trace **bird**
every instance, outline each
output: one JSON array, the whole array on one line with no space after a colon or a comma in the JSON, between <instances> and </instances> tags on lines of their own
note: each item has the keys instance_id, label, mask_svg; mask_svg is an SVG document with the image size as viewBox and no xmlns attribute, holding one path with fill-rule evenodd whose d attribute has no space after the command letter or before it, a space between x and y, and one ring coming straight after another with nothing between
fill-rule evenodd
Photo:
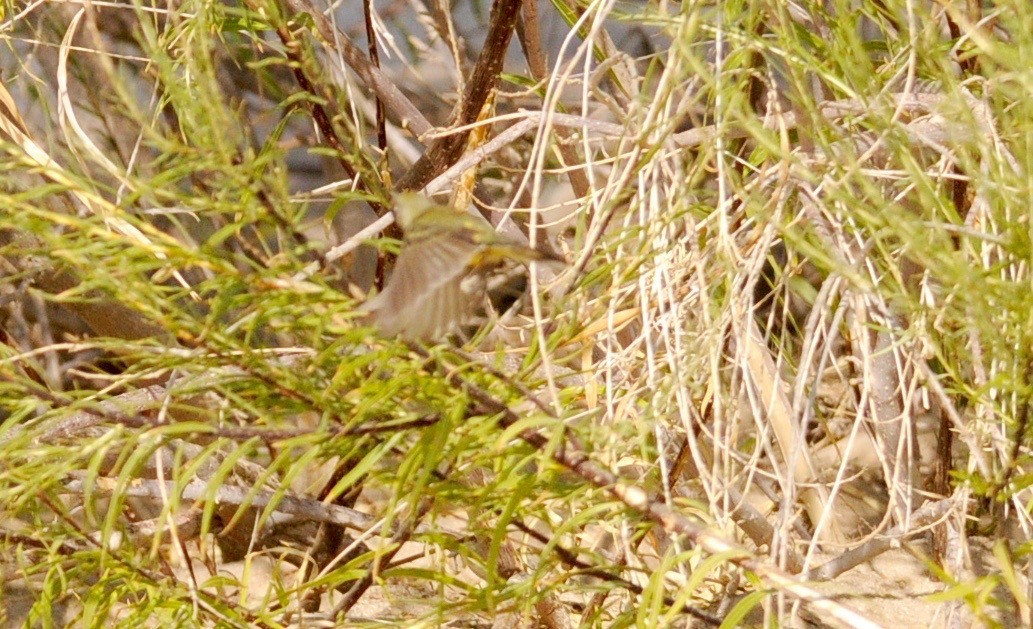
<instances>
[{"instance_id":1,"label":"bird","mask_svg":"<svg viewBox=\"0 0 1033 629\"><path fill-rule=\"evenodd\" d=\"M528 264L533 261L566 262L555 254L519 244L503 237L481 216L439 204L419 193L406 192L395 195L393 210L396 221L403 233L403 241L392 272L383 290L367 301L362 307L382 334L388 337L401 336L410 340L429 341L441 339L467 320L472 310L483 302L485 275L507 260Z\"/></svg>"}]
</instances>

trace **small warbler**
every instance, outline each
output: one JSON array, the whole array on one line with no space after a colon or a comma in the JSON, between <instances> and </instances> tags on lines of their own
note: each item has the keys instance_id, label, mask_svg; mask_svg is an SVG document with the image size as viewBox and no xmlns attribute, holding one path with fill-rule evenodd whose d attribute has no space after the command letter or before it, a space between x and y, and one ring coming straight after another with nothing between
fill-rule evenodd
<instances>
[{"instance_id":1,"label":"small warbler","mask_svg":"<svg viewBox=\"0 0 1033 629\"><path fill-rule=\"evenodd\" d=\"M410 339L433 340L442 337L464 321L475 307L483 303L484 274L508 259L522 264L541 260L564 261L556 255L518 244L502 237L481 217L435 203L425 196L415 193L396 194L393 210L397 222L403 233L403 244L388 282L382 291L364 304L363 309L369 312L375 325L387 336L402 335Z\"/></svg>"}]
</instances>

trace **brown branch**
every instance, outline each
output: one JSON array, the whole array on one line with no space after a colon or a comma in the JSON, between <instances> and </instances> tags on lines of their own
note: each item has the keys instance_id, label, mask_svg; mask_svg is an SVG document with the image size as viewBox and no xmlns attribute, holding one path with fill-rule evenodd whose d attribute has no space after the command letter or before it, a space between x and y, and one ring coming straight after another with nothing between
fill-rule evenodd
<instances>
[{"instance_id":1,"label":"brown branch","mask_svg":"<svg viewBox=\"0 0 1033 629\"><path fill-rule=\"evenodd\" d=\"M380 65L379 55L375 32L372 19L372 0L363 0L363 7L369 59L372 66L379 69ZM375 97L376 123L378 144L382 153L387 150L387 139L385 119L385 108L383 100L376 94Z\"/></svg>"},{"instance_id":2,"label":"brown branch","mask_svg":"<svg viewBox=\"0 0 1033 629\"><path fill-rule=\"evenodd\" d=\"M549 74L542 46L538 10L538 5L535 1L522 4L521 20L518 24L517 33L533 78L540 82L547 78ZM557 126L555 133L558 139L557 148L566 166L571 167L582 162L577 150L570 142L575 134L567 128ZM566 172L576 198L583 198L589 195L590 187L584 168L571 168Z\"/></svg>"},{"instance_id":3,"label":"brown branch","mask_svg":"<svg viewBox=\"0 0 1033 629\"><path fill-rule=\"evenodd\" d=\"M309 101L309 107L312 117L323 136L326 143L334 150L338 162L348 177L354 180L358 180L356 171L352 165L345 157L351 151L346 151L332 124L332 117L323 106L315 102ZM276 26L276 31L285 48L286 54L291 61L290 67L301 89L314 96L318 94L314 86L303 70L304 63L301 53L301 45L286 25L281 23ZM248 4L253 10L258 11L255 0L248 0Z\"/></svg>"},{"instance_id":4,"label":"brown branch","mask_svg":"<svg viewBox=\"0 0 1033 629\"><path fill-rule=\"evenodd\" d=\"M453 122L457 126L464 126L476 121L489 95L494 88L519 14L521 0L495 0L492 6L485 43L474 69ZM439 138L433 142L424 154L400 180L396 186L396 190L408 190L421 189L435 177L457 161L466 147L469 129Z\"/></svg>"},{"instance_id":5,"label":"brown branch","mask_svg":"<svg viewBox=\"0 0 1033 629\"><path fill-rule=\"evenodd\" d=\"M553 460L594 486L605 491L633 510L646 516L671 533L682 535L710 554L722 554L730 561L755 574L769 586L785 592L807 604L810 608L845 626L864 629L878 629L877 625L859 614L806 585L803 581L756 557L750 551L711 532L661 501L653 498L641 488L625 481L608 469L592 461L585 450L576 447L566 435L558 446L550 443L550 437L534 429L523 429L518 433L521 439L541 452L548 452ZM459 367L446 364L431 356L423 349L414 349L436 366L447 382L463 389L481 407L476 411L485 415L498 417L499 424L506 429L520 421L520 417L506 405L476 385L463 379Z\"/></svg>"},{"instance_id":6,"label":"brown branch","mask_svg":"<svg viewBox=\"0 0 1033 629\"><path fill-rule=\"evenodd\" d=\"M376 523L376 518L352 509L291 495L284 495L278 491L256 491L250 488L223 485L214 487L203 481L193 481L181 486L173 481L134 479L123 484L117 478L101 477L93 480L89 490L97 495L111 495L117 490L121 497L131 497L161 499L165 496L174 496L185 502L211 501L216 505L262 509L272 505L276 513L291 515L310 521L335 524L360 531L365 531ZM70 493L81 494L86 488L85 481L73 478L64 484L64 490Z\"/></svg>"}]
</instances>

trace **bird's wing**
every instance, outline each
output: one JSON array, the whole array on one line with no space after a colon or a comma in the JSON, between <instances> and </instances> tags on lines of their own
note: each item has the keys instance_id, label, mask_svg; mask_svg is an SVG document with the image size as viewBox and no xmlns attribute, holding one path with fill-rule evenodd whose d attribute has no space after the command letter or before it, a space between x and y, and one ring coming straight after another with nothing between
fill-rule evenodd
<instances>
[{"instance_id":1,"label":"bird's wing","mask_svg":"<svg viewBox=\"0 0 1033 629\"><path fill-rule=\"evenodd\" d=\"M461 285L467 267L478 248L477 244L443 236L424 239L406 244L397 258L392 274L383 291L367 303L364 308L372 312L374 322L385 335L392 336L400 333L411 338L427 339L442 335L463 318L475 304L471 298L463 293Z\"/></svg>"}]
</instances>

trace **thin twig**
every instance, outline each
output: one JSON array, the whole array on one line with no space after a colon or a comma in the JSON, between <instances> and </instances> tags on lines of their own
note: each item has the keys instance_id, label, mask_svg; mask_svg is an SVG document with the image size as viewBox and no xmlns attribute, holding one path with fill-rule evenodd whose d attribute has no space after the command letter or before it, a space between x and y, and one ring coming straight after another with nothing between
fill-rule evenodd
<instances>
[{"instance_id":1,"label":"thin twig","mask_svg":"<svg viewBox=\"0 0 1033 629\"><path fill-rule=\"evenodd\" d=\"M326 17L308 0L286 0L286 5L296 12L309 15L313 20L324 45L332 50L336 50L347 64L384 105L387 111L393 114L395 122L403 129L408 129L417 139L433 127L420 112L386 76L366 58L362 51L345 33L334 27Z\"/></svg>"}]
</instances>

